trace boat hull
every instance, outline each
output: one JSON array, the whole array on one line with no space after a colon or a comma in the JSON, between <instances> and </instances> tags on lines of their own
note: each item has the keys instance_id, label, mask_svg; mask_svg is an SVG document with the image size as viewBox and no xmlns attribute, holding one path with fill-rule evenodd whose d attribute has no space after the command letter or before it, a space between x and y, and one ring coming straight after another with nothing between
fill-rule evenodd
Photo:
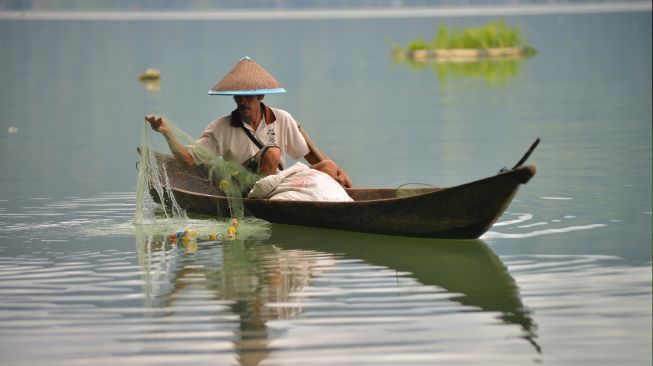
<instances>
[{"instance_id":1,"label":"boat hull","mask_svg":"<svg viewBox=\"0 0 653 366\"><path fill-rule=\"evenodd\" d=\"M404 236L438 238L469 239L477 238L487 231L505 211L521 185L527 183L535 174L536 170L533 165L519 167L490 177L454 187L425 189L419 195L397 198L395 189L347 189L354 202L283 201L262 199L242 199L245 214L276 223L373 233ZM231 217L228 198L221 196L205 179L190 179L188 174L182 174L180 165L167 157L166 164L172 193L178 205L189 212L214 216ZM163 202L155 190L151 189L151 195L157 203Z\"/></svg>"}]
</instances>

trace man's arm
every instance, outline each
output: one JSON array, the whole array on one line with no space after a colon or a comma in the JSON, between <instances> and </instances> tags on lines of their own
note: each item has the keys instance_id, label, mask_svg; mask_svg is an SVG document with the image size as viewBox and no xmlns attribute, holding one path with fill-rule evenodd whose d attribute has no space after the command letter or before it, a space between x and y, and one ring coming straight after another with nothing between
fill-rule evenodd
<instances>
[{"instance_id":1,"label":"man's arm","mask_svg":"<svg viewBox=\"0 0 653 366\"><path fill-rule=\"evenodd\" d=\"M195 162L192 156L185 146L180 143L173 134L170 126L164 117L152 115L148 115L144 117L146 122L150 123L152 129L162 134L169 146L172 153L175 158L189 167L194 166Z\"/></svg>"}]
</instances>

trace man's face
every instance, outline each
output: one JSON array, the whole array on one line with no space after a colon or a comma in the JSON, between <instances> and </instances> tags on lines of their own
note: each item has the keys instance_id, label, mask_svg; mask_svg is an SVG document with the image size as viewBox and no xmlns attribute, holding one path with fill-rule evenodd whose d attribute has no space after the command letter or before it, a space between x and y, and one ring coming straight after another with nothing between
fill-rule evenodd
<instances>
[{"instance_id":1,"label":"man's face","mask_svg":"<svg viewBox=\"0 0 653 366\"><path fill-rule=\"evenodd\" d=\"M234 100L237 106L237 108L241 117L244 122L248 123L260 116L260 101L259 96L251 95L243 96L238 95L234 96Z\"/></svg>"}]
</instances>

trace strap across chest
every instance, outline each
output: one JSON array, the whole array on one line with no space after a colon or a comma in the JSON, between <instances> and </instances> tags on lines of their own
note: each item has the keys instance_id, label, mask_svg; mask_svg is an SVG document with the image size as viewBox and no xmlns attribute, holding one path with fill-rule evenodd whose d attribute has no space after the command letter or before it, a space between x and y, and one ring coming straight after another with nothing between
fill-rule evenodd
<instances>
[{"instance_id":1,"label":"strap across chest","mask_svg":"<svg viewBox=\"0 0 653 366\"><path fill-rule=\"evenodd\" d=\"M263 149L264 146L249 129L244 126L244 123L241 127L242 129L248 137L259 149L259 150ZM283 165L282 167L281 161L278 165L278 170L281 171L283 170Z\"/></svg>"}]
</instances>

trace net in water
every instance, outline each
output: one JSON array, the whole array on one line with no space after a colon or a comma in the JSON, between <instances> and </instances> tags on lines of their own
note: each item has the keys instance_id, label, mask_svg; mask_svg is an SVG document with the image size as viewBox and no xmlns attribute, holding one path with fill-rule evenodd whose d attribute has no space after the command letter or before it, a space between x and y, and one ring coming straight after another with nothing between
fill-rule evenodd
<instances>
[{"instance_id":1,"label":"net in water","mask_svg":"<svg viewBox=\"0 0 653 366\"><path fill-rule=\"evenodd\" d=\"M223 219L242 218L245 214L243 204L243 193L262 177L251 172L238 163L226 160L220 155L201 146L194 145L194 139L178 127L172 123L168 122L175 137L191 151L200 169L205 173L201 176L191 176L199 169L188 169L189 179L201 179L228 198L230 216ZM145 223L153 217L153 212L156 208L149 198L150 190L158 196L160 202L166 202L162 207L164 217L171 219L187 219L187 214L177 203L170 189L170 180L167 168L166 159L156 151L163 151L166 147L157 146L161 139L151 139L151 130L146 124L143 131L143 135L140 149L140 159L138 164L136 225ZM216 214L219 215L220 209L216 207Z\"/></svg>"}]
</instances>

